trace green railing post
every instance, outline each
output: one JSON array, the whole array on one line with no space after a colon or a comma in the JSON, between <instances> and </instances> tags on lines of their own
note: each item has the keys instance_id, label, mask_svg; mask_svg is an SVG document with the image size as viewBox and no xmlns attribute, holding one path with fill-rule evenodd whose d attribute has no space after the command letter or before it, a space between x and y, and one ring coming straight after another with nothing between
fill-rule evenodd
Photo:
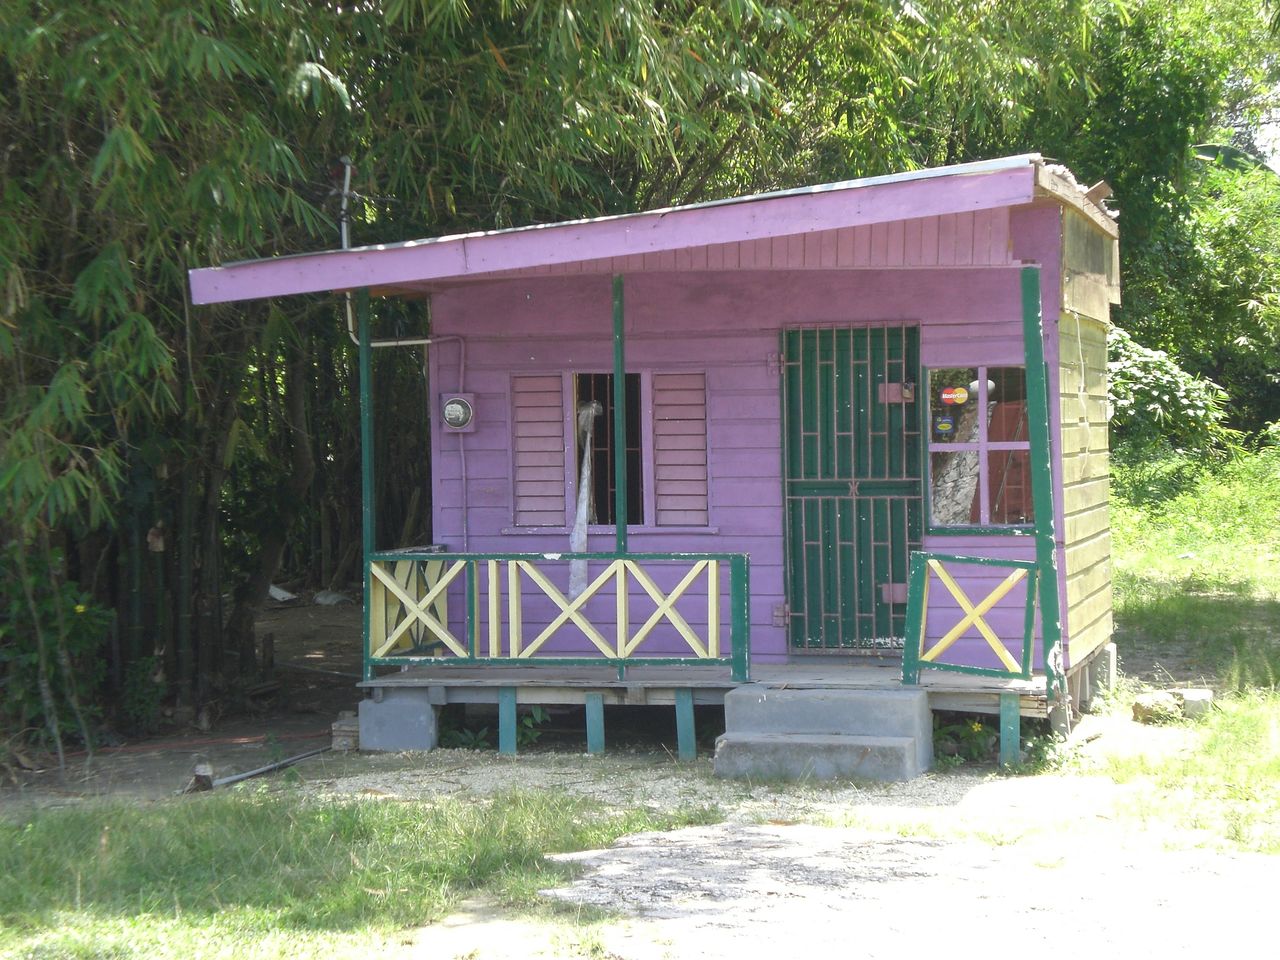
<instances>
[{"instance_id":1,"label":"green railing post","mask_svg":"<svg viewBox=\"0 0 1280 960\"><path fill-rule=\"evenodd\" d=\"M747 682L750 678L750 630L749 561L747 555L733 555L730 560L731 610L731 678L736 682Z\"/></svg>"},{"instance_id":2,"label":"green railing post","mask_svg":"<svg viewBox=\"0 0 1280 960\"><path fill-rule=\"evenodd\" d=\"M1056 674L1054 652L1061 646L1062 634L1059 601L1054 514L1055 507L1053 490L1047 369L1044 356L1040 272L1038 267L1024 267L1021 272L1021 284L1033 509L1035 518L1036 559L1039 570L1039 593L1044 665L1048 698L1052 699L1065 681Z\"/></svg>"},{"instance_id":3,"label":"green railing post","mask_svg":"<svg viewBox=\"0 0 1280 960\"><path fill-rule=\"evenodd\" d=\"M363 629L363 674L365 680L373 680L374 674L371 658L371 557L375 548L376 533L375 529L376 517L374 501L374 448L372 398L372 372L369 321L370 302L368 288L362 288L355 293L359 343L358 352L361 450L362 527Z\"/></svg>"},{"instance_id":4,"label":"green railing post","mask_svg":"<svg viewBox=\"0 0 1280 960\"><path fill-rule=\"evenodd\" d=\"M478 561L467 561L465 577L466 601L466 622L464 628L467 639L467 647L473 660L478 656L478 646L479 640L477 603L478 583Z\"/></svg>"},{"instance_id":5,"label":"green railing post","mask_svg":"<svg viewBox=\"0 0 1280 960\"><path fill-rule=\"evenodd\" d=\"M926 555L915 550L910 554L908 585L908 595L902 665L902 682L906 685L918 684L919 672L919 660L922 646L925 613L924 606L924 594L925 580L928 572Z\"/></svg>"}]
</instances>

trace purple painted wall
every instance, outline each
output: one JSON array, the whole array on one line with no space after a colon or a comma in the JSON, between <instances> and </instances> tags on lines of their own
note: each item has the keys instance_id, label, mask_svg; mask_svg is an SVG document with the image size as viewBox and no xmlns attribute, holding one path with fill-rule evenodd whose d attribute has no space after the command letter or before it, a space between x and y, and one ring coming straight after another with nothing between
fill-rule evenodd
<instances>
[{"instance_id":1,"label":"purple painted wall","mask_svg":"<svg viewBox=\"0 0 1280 960\"><path fill-rule=\"evenodd\" d=\"M630 371L706 371L710 524L704 528L631 527L632 551L731 551L751 554L753 651L760 662L787 658L785 630L772 624L774 606L785 601L780 399L779 330L793 325L919 323L924 364L1020 363L1022 359L1020 285L1016 266L961 269L799 270L640 273L626 276L627 365ZM612 365L610 280L606 274L566 277L525 277L450 289L432 297L434 333L466 338L465 369L459 384L459 345L448 341L431 350L432 393L461 388L476 395L477 428L472 434L433 434L434 538L453 549L492 552L567 550L567 530L518 528L513 522L510 388L512 375L609 371ZM927 537L926 549L1026 559L1034 556L1030 538ZM987 617L999 633L1021 633L1021 594L1018 590ZM979 600L993 574L976 567L961 581ZM986 652L986 643L974 631L951 648L955 656ZM612 533L592 534L589 549L612 550ZM465 451L466 494L464 499L460 451ZM935 622L929 633L939 636L950 624Z\"/></svg>"}]
</instances>

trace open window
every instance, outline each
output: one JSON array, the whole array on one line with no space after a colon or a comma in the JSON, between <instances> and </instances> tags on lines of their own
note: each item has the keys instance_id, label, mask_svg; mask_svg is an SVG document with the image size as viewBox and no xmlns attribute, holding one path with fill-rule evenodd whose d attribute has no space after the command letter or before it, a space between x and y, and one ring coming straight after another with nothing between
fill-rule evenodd
<instances>
[{"instance_id":1,"label":"open window","mask_svg":"<svg viewBox=\"0 0 1280 960\"><path fill-rule=\"evenodd\" d=\"M1030 460L1025 369L1019 367L976 366L927 370L929 406L929 508L931 528L1025 527L1033 522Z\"/></svg>"},{"instance_id":2,"label":"open window","mask_svg":"<svg viewBox=\"0 0 1280 960\"><path fill-rule=\"evenodd\" d=\"M621 447L626 460L627 494L627 524L643 524L644 514L641 432L642 413L640 374L625 374L626 410L625 437L620 445L615 435L614 406L614 375L609 373L574 374L573 383L575 422L575 478L587 480L587 518L591 525L615 525L616 458Z\"/></svg>"}]
</instances>

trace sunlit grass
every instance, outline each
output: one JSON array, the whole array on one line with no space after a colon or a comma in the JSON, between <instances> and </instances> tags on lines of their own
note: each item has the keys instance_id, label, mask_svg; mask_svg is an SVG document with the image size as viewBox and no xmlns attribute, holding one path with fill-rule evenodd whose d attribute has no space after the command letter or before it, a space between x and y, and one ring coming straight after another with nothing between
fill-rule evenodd
<instances>
[{"instance_id":1,"label":"sunlit grass","mask_svg":"<svg viewBox=\"0 0 1280 960\"><path fill-rule=\"evenodd\" d=\"M1190 724L1188 748L1169 757L1138 754L1105 757L1096 771L1136 789L1124 813L1136 821L1170 824L1181 829L1184 842L1205 843L1267 853L1280 853L1280 693L1257 692L1227 697L1202 719Z\"/></svg>"},{"instance_id":2,"label":"sunlit grass","mask_svg":"<svg viewBox=\"0 0 1280 960\"><path fill-rule=\"evenodd\" d=\"M599 811L585 801L541 792L462 800L321 802L295 795L237 794L189 798L147 806L114 803L38 813L0 828L0 953L30 957L237 956L368 956L371 941L441 918L463 897L480 893L503 902L518 902L564 877L564 868L545 860L544 854L606 845L623 834L717 820L714 809Z\"/></svg>"},{"instance_id":3,"label":"sunlit grass","mask_svg":"<svg viewBox=\"0 0 1280 960\"><path fill-rule=\"evenodd\" d=\"M1256 454L1241 455L1216 468L1178 458L1116 469L1112 517L1114 539L1117 637L1122 659L1127 649L1150 654L1172 649L1221 689L1238 691L1274 687L1280 677L1280 483L1280 449L1271 448Z\"/></svg>"}]
</instances>

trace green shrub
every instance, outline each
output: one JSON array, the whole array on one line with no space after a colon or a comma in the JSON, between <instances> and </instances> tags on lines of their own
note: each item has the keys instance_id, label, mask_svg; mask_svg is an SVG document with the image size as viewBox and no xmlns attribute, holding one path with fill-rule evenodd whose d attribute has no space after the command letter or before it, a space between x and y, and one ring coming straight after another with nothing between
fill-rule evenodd
<instances>
[{"instance_id":1,"label":"green shrub","mask_svg":"<svg viewBox=\"0 0 1280 960\"><path fill-rule=\"evenodd\" d=\"M1236 442L1239 434L1224 426L1225 406L1229 397L1215 382L1191 374L1165 352L1144 347L1119 328L1113 328L1108 335L1110 394L1113 424L1118 434L1134 450L1145 450L1168 446L1180 452L1210 453L1220 451Z\"/></svg>"}]
</instances>

